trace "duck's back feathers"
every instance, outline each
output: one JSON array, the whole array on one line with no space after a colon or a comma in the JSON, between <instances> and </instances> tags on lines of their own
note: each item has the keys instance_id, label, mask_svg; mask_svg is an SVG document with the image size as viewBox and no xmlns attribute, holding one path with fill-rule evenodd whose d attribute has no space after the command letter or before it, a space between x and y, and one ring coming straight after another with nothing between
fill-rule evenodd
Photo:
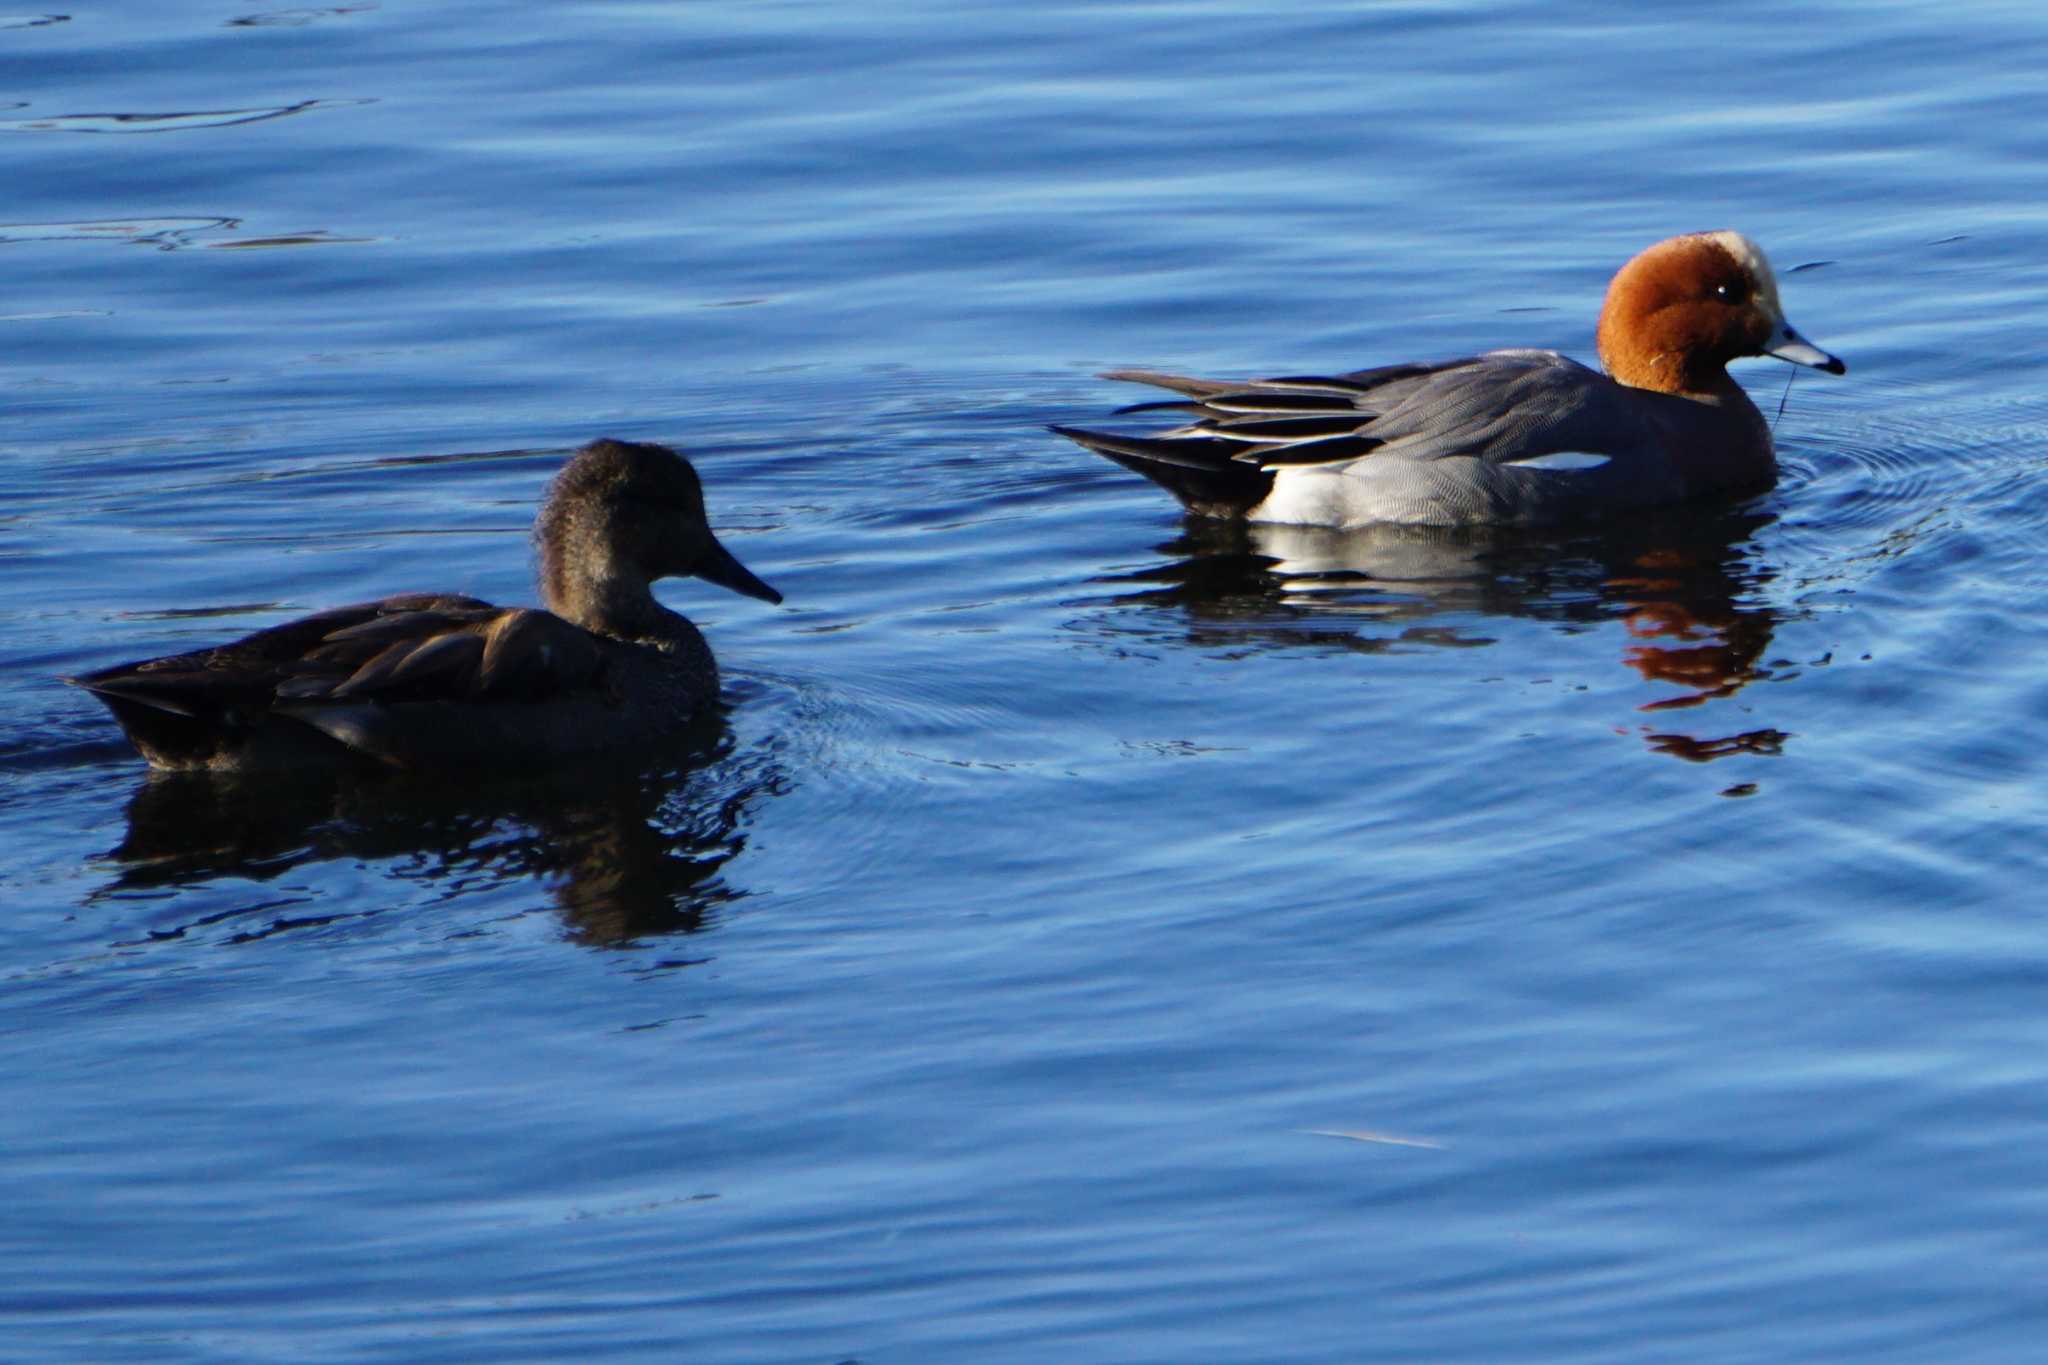
<instances>
[{"instance_id":1,"label":"duck's back feathers","mask_svg":"<svg viewBox=\"0 0 2048 1365\"><path fill-rule=\"evenodd\" d=\"M328 634L301 658L286 661L277 696L295 701L344 700L391 702L457 700L544 701L597 685L604 664L601 640L544 610L495 607L461 598L452 605L422 604L404 597L371 605L374 615Z\"/></svg>"},{"instance_id":2,"label":"duck's back feathers","mask_svg":"<svg viewBox=\"0 0 2048 1365\"><path fill-rule=\"evenodd\" d=\"M1504 350L1433 364L1394 365L1333 376L1303 376L1227 383L1136 371L1113 371L1105 378L1139 380L1195 396L1193 402L1139 405L1135 410L1172 407L1196 419L1147 443L1089 431L1088 436L1141 448L1150 459L1207 463L1207 449L1266 468L1345 462L1383 450L1410 460L1466 456L1507 463L1546 453L1546 442L1609 439L1596 411L1601 394L1618 387L1603 375L1551 350Z\"/></svg>"},{"instance_id":3,"label":"duck's back feathers","mask_svg":"<svg viewBox=\"0 0 2048 1365\"><path fill-rule=\"evenodd\" d=\"M660 719L625 705L622 670L636 673L646 646L606 640L542 610L498 607L460 594L408 594L317 613L218 647L109 668L68 680L102 698L151 763L168 768L242 768L353 758L400 767L465 758L504 766L616 742L622 728L660 729ZM716 684L708 651L669 648L670 661ZM650 700L665 711L680 697L658 694Z\"/></svg>"}]
</instances>

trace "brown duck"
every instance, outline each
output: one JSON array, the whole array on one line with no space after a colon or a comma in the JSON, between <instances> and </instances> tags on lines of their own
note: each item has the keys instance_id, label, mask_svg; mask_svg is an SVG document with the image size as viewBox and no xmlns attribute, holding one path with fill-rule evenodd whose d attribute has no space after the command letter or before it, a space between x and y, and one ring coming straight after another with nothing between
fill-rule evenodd
<instances>
[{"instance_id":1,"label":"brown duck","mask_svg":"<svg viewBox=\"0 0 2048 1365\"><path fill-rule=\"evenodd\" d=\"M696 626L656 601L649 584L662 577L691 575L776 604L782 597L739 563L717 540L707 522L699 478L684 457L663 446L603 439L581 448L552 481L534 527L546 610L494 605L457 594L415 593L324 611L209 649L126 664L67 679L103 700L144 757L157 768L238 771L261 768L384 765L409 771L530 766L605 751L627 751L681 730L718 695L717 663Z\"/></svg>"}]
</instances>

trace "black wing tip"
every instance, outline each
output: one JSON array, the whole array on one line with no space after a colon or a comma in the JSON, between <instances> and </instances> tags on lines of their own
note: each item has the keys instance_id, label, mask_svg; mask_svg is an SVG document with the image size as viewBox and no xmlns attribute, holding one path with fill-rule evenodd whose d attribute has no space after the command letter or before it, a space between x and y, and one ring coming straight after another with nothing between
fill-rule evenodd
<instances>
[{"instance_id":1,"label":"black wing tip","mask_svg":"<svg viewBox=\"0 0 2048 1365\"><path fill-rule=\"evenodd\" d=\"M1211 394L1237 387L1235 383L1203 379L1160 371L1130 368L1122 368L1100 372L1097 377L1111 381L1143 384L1179 393L1188 398L1200 400Z\"/></svg>"},{"instance_id":2,"label":"black wing tip","mask_svg":"<svg viewBox=\"0 0 2048 1365\"><path fill-rule=\"evenodd\" d=\"M1154 458L1152 447L1158 444L1161 438L1127 436L1062 424L1048 424L1047 429L1093 451L1136 456L1140 458Z\"/></svg>"},{"instance_id":3,"label":"black wing tip","mask_svg":"<svg viewBox=\"0 0 2048 1365\"><path fill-rule=\"evenodd\" d=\"M1048 430L1092 450L1115 450L1125 453L1135 453L1125 447L1132 447L1146 438L1135 438L1063 424L1047 424Z\"/></svg>"},{"instance_id":4,"label":"black wing tip","mask_svg":"<svg viewBox=\"0 0 2048 1365\"><path fill-rule=\"evenodd\" d=\"M1138 413L1168 411L1187 413L1199 413L1207 410L1199 399L1183 398L1170 400L1153 400L1129 404L1113 409L1110 415L1117 416Z\"/></svg>"},{"instance_id":5,"label":"black wing tip","mask_svg":"<svg viewBox=\"0 0 2048 1365\"><path fill-rule=\"evenodd\" d=\"M1273 469L1344 463L1369 456L1386 443L1378 438L1348 434L1258 448L1258 457L1263 468Z\"/></svg>"}]
</instances>

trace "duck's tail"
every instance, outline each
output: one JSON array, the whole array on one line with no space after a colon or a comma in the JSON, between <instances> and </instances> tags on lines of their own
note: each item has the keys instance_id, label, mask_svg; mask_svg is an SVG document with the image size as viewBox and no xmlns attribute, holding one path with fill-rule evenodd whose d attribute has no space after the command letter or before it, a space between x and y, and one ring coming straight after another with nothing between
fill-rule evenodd
<instances>
[{"instance_id":1,"label":"duck's tail","mask_svg":"<svg viewBox=\"0 0 2048 1365\"><path fill-rule=\"evenodd\" d=\"M1232 458L1245 450L1244 444L1220 438L1183 435L1160 437L1129 436L1051 424L1050 429L1167 489L1191 514L1238 519L1267 498L1273 486L1273 474L1252 463ZM1104 379L1150 384L1187 395L1186 399L1130 405L1117 412L1158 411L1204 412L1201 400L1234 387L1227 383L1139 370L1118 370L1103 374Z\"/></svg>"},{"instance_id":2,"label":"duck's tail","mask_svg":"<svg viewBox=\"0 0 2048 1365\"><path fill-rule=\"evenodd\" d=\"M105 704L131 742L155 766L167 768L203 768L222 750L220 726L200 715L171 689L167 692L151 688L147 678L136 678L124 667L76 677L64 677L59 680L85 690Z\"/></svg>"},{"instance_id":3,"label":"duck's tail","mask_svg":"<svg viewBox=\"0 0 2048 1365\"><path fill-rule=\"evenodd\" d=\"M1223 439L1134 437L1051 424L1049 429L1147 478L1172 494L1193 514L1215 517L1241 517L1271 494L1273 473L1231 457L1244 446Z\"/></svg>"}]
</instances>

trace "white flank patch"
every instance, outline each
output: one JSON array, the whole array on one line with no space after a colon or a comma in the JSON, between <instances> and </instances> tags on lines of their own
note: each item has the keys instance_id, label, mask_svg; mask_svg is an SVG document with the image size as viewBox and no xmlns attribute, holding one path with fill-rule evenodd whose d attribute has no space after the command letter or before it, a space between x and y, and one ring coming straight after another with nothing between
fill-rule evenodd
<instances>
[{"instance_id":1,"label":"white flank patch","mask_svg":"<svg viewBox=\"0 0 2048 1365\"><path fill-rule=\"evenodd\" d=\"M1508 462L1516 467L1558 471L1572 471L1596 468L1610 462L1610 457L1586 452L1556 452L1525 459Z\"/></svg>"},{"instance_id":2,"label":"white flank patch","mask_svg":"<svg viewBox=\"0 0 2048 1365\"><path fill-rule=\"evenodd\" d=\"M1298 525L1342 525L1350 523L1348 495L1355 493L1354 480L1325 467L1283 468L1276 472L1273 487L1267 498L1254 509L1256 520Z\"/></svg>"}]
</instances>

